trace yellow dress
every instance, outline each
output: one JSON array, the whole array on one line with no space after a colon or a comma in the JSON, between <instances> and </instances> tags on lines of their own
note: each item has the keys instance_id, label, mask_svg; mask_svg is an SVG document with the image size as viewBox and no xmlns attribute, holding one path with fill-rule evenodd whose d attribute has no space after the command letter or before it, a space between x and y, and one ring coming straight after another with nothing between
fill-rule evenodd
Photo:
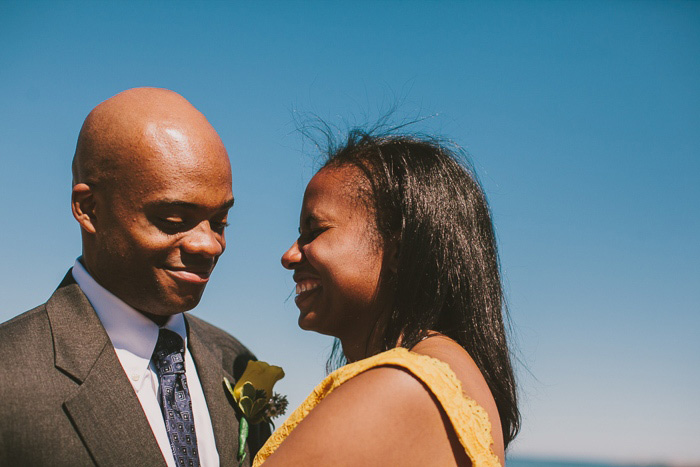
<instances>
[{"instance_id":1,"label":"yellow dress","mask_svg":"<svg viewBox=\"0 0 700 467\"><path fill-rule=\"evenodd\" d=\"M336 388L353 377L374 367L391 365L400 367L407 370L426 385L439 402L450 420L459 439L474 467L500 466L499 458L492 451L491 425L486 411L473 400L463 393L461 383L451 369L446 363L431 357L411 352L403 348L395 348L360 361L349 364L328 375L313 391L306 399L272 435L258 453L254 460L253 466L258 467L270 456L291 432L318 403Z\"/></svg>"}]
</instances>

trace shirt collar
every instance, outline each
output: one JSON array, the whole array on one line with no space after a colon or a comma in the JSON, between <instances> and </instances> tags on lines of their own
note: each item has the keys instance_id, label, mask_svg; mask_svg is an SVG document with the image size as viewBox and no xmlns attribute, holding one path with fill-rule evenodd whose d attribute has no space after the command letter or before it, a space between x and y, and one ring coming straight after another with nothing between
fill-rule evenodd
<instances>
[{"instance_id":1,"label":"shirt collar","mask_svg":"<svg viewBox=\"0 0 700 467\"><path fill-rule=\"evenodd\" d=\"M124 350L145 361L147 367L155 347L159 332L158 325L114 295L95 281L82 264L78 257L72 271L72 275L94 308L116 351ZM171 316L163 327L179 334L187 344L187 335L184 317L181 312Z\"/></svg>"}]
</instances>

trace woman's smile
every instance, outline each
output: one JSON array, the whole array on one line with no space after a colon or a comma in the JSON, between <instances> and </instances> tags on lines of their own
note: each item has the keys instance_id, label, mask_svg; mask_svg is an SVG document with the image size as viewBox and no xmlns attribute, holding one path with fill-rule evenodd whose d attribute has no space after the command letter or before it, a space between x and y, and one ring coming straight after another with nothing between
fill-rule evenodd
<instances>
[{"instance_id":1,"label":"woman's smile","mask_svg":"<svg viewBox=\"0 0 700 467\"><path fill-rule=\"evenodd\" d=\"M309 298L317 292L321 288L321 284L320 280L316 279L304 279L297 282L295 292L296 293L295 302L300 309L301 310L303 303L307 302Z\"/></svg>"},{"instance_id":2,"label":"woman's smile","mask_svg":"<svg viewBox=\"0 0 700 467\"><path fill-rule=\"evenodd\" d=\"M300 294L304 292L310 291L317 288L321 286L321 281L314 279L305 279L298 282L296 286L296 294Z\"/></svg>"}]
</instances>

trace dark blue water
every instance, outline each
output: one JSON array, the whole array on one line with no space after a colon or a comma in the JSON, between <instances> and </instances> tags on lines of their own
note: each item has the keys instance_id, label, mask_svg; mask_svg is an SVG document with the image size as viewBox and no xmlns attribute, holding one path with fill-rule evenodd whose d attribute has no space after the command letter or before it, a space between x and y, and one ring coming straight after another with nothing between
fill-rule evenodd
<instances>
[{"instance_id":1,"label":"dark blue water","mask_svg":"<svg viewBox=\"0 0 700 467\"><path fill-rule=\"evenodd\" d=\"M643 464L638 464L634 465L630 464L616 464L576 461L554 460L546 460L523 458L514 457L506 459L506 467L641 467ZM644 464L643 467L667 467L663 464Z\"/></svg>"}]
</instances>

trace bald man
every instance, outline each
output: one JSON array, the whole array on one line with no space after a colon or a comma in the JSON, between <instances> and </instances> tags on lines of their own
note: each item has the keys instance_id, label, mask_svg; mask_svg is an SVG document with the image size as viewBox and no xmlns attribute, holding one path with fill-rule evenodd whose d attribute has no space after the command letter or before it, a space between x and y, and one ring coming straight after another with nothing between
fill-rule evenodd
<instances>
[{"instance_id":1,"label":"bald man","mask_svg":"<svg viewBox=\"0 0 700 467\"><path fill-rule=\"evenodd\" d=\"M186 313L197 305L224 246L227 215L233 203L230 163L224 145L205 117L180 95L164 89L140 88L123 92L98 105L87 117L79 135L73 166L72 213L82 229L82 255L47 302L0 325L0 465L57 466L117 466L236 465L238 419L223 385L223 377L235 380L253 355L232 336ZM246 466L269 434L268 428L254 426L248 441Z\"/></svg>"}]
</instances>

